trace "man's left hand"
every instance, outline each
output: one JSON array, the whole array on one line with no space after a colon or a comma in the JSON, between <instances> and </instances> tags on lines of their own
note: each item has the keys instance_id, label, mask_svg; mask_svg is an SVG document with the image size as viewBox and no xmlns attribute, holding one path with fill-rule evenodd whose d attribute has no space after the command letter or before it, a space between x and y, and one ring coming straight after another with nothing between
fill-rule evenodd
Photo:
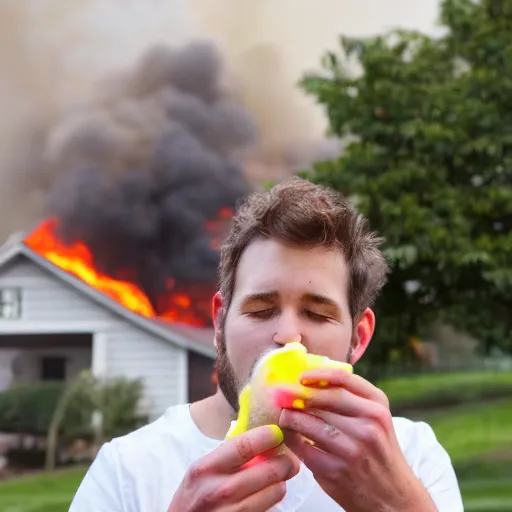
<instances>
[{"instance_id":1,"label":"man's left hand","mask_svg":"<svg viewBox=\"0 0 512 512\"><path fill-rule=\"evenodd\" d=\"M372 512L381 511L409 512L419 510L423 512L437 512L437 508L424 487L409 467L397 440L387 397L382 391L361 377L342 370L320 369L307 372L302 377L302 384L310 389L293 402L295 409L283 409L278 425L289 431L286 443L312 472L322 489L347 512Z\"/></svg>"}]
</instances>

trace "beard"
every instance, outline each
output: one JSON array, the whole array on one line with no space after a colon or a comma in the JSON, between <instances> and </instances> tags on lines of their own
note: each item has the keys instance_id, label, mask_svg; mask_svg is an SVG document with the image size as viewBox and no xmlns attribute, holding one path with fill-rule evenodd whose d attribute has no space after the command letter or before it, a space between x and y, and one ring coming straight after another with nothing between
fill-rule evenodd
<instances>
[{"instance_id":1,"label":"beard","mask_svg":"<svg viewBox=\"0 0 512 512\"><path fill-rule=\"evenodd\" d=\"M217 349L215 365L217 376L218 385L228 403L237 415L239 411L239 387L234 368L229 359L226 348L226 343L224 326L223 324L217 333Z\"/></svg>"}]
</instances>

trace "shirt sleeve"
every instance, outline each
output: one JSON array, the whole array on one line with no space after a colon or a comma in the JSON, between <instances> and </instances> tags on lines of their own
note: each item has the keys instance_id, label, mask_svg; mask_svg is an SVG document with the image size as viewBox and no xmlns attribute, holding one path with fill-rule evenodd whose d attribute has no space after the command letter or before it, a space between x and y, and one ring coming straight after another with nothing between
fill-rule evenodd
<instances>
[{"instance_id":1,"label":"shirt sleeve","mask_svg":"<svg viewBox=\"0 0 512 512\"><path fill-rule=\"evenodd\" d=\"M110 442L103 445L94 461L91 465L73 499L69 512L125 512L119 481L119 475L114 446Z\"/></svg>"},{"instance_id":2,"label":"shirt sleeve","mask_svg":"<svg viewBox=\"0 0 512 512\"><path fill-rule=\"evenodd\" d=\"M420 439L422 449L420 458L418 462L419 465L417 474L425 487L428 491L440 512L464 512L463 503L457 478L449 456L447 452L439 442L432 428L427 424L422 422Z\"/></svg>"}]
</instances>

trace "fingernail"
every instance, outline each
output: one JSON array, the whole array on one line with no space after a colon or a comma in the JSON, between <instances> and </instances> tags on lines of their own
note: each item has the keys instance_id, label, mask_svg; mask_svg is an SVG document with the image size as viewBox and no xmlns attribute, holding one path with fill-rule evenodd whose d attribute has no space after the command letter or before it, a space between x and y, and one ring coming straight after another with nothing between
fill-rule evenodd
<instances>
[{"instance_id":1,"label":"fingernail","mask_svg":"<svg viewBox=\"0 0 512 512\"><path fill-rule=\"evenodd\" d=\"M277 425L271 424L273 425L268 425L271 430L276 440L276 444L279 445L284 441L284 435L280 427Z\"/></svg>"},{"instance_id":2,"label":"fingernail","mask_svg":"<svg viewBox=\"0 0 512 512\"><path fill-rule=\"evenodd\" d=\"M292 408L297 409L301 409L301 410L305 409L305 403L303 399L295 399L292 403Z\"/></svg>"},{"instance_id":3,"label":"fingernail","mask_svg":"<svg viewBox=\"0 0 512 512\"><path fill-rule=\"evenodd\" d=\"M303 440L307 443L312 446L315 446L315 442L305 437L303 437Z\"/></svg>"},{"instance_id":4,"label":"fingernail","mask_svg":"<svg viewBox=\"0 0 512 512\"><path fill-rule=\"evenodd\" d=\"M302 379L300 383L304 386L325 388L329 386L329 382L326 380L308 379Z\"/></svg>"}]
</instances>

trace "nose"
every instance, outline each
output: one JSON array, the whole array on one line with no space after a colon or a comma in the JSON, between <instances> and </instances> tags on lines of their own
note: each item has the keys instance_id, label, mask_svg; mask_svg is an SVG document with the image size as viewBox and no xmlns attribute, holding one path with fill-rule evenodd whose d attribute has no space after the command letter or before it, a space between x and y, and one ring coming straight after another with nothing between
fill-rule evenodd
<instances>
[{"instance_id":1,"label":"nose","mask_svg":"<svg viewBox=\"0 0 512 512\"><path fill-rule=\"evenodd\" d=\"M300 343L301 341L302 343L302 338L301 334L298 333L294 335L290 336L282 336L277 332L273 335L273 340L275 343L283 346L289 343L296 342Z\"/></svg>"},{"instance_id":2,"label":"nose","mask_svg":"<svg viewBox=\"0 0 512 512\"><path fill-rule=\"evenodd\" d=\"M289 343L296 342L302 342L302 336L300 330L299 323L296 318L291 317L294 315L283 315L280 322L277 326L277 330L273 336L273 340L276 344L284 346Z\"/></svg>"}]
</instances>

